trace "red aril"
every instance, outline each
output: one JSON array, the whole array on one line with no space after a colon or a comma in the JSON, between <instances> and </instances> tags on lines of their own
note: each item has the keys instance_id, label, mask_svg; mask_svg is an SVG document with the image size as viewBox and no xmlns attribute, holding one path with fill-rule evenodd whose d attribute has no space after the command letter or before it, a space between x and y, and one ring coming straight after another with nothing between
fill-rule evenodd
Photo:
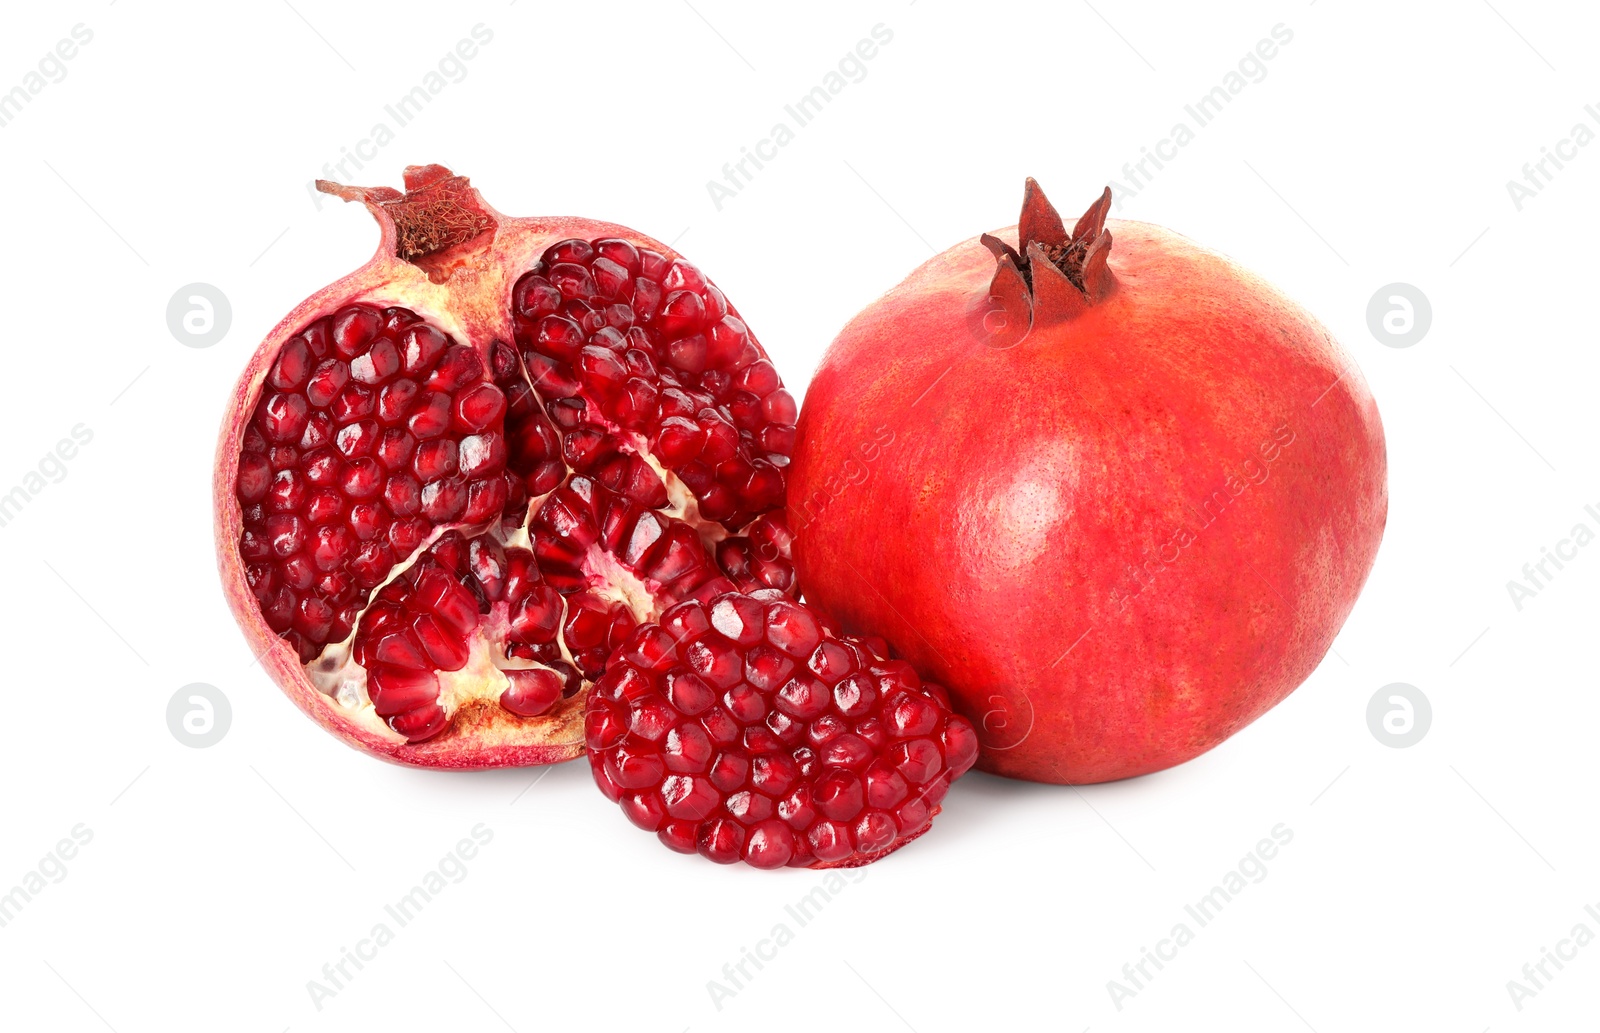
<instances>
[{"instance_id":1,"label":"red aril","mask_svg":"<svg viewBox=\"0 0 1600 1033\"><path fill-rule=\"evenodd\" d=\"M671 248L623 227L583 218L508 218L490 208L464 178L428 165L406 170L406 191L318 185L367 206L383 230L379 251L365 267L314 294L282 321L259 347L235 389L224 420L215 469L217 548L224 590L253 651L291 698L321 724L353 745L394 760L427 766L468 767L554 762L583 752L582 695L637 625L686 598L710 598L735 588L793 588L782 511L796 408L759 345L721 291Z\"/></svg>"},{"instance_id":2,"label":"red aril","mask_svg":"<svg viewBox=\"0 0 1600 1033\"><path fill-rule=\"evenodd\" d=\"M980 730L982 769L1057 784L1096 782L1159 770L1207 751L1264 713L1305 679L1331 646L1373 563L1387 514L1385 446L1377 409L1361 375L1323 327L1293 302L1232 262L1156 225L1106 220L1109 191L1069 230L1030 179L1019 226L967 241L930 260L853 320L833 343L807 393L790 472L789 516L796 566L808 598L839 618L846 631L875 633L943 685Z\"/></svg>"}]
</instances>

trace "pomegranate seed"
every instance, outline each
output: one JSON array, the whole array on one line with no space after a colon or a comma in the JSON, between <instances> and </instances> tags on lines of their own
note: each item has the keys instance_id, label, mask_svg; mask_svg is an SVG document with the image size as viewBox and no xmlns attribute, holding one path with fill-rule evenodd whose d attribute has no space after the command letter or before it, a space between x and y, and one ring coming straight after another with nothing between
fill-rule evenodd
<instances>
[{"instance_id":1,"label":"pomegranate seed","mask_svg":"<svg viewBox=\"0 0 1600 1033\"><path fill-rule=\"evenodd\" d=\"M688 775L670 775L662 782L661 791L667 813L676 818L698 821L710 815L718 806L721 801L719 792L705 779Z\"/></svg>"},{"instance_id":2,"label":"pomegranate seed","mask_svg":"<svg viewBox=\"0 0 1600 1033\"><path fill-rule=\"evenodd\" d=\"M560 292L542 277L530 274L522 279L518 284L515 291L515 312L525 319L536 319L554 312L562 300Z\"/></svg>"},{"instance_id":3,"label":"pomegranate seed","mask_svg":"<svg viewBox=\"0 0 1600 1033\"><path fill-rule=\"evenodd\" d=\"M308 343L302 338L295 338L286 343L278 358L268 379L271 386L280 391L296 391L304 385L310 374L313 360Z\"/></svg>"},{"instance_id":4,"label":"pomegranate seed","mask_svg":"<svg viewBox=\"0 0 1600 1033\"><path fill-rule=\"evenodd\" d=\"M375 454L386 469L392 471L401 469L408 464L416 445L415 439L407 432L398 428L391 428L384 431L378 442Z\"/></svg>"},{"instance_id":5,"label":"pomegranate seed","mask_svg":"<svg viewBox=\"0 0 1600 1033\"><path fill-rule=\"evenodd\" d=\"M430 525L420 517L407 520L396 520L389 528L388 535L390 543L397 555L406 556L416 550L425 539L429 531Z\"/></svg>"},{"instance_id":6,"label":"pomegranate seed","mask_svg":"<svg viewBox=\"0 0 1600 1033\"><path fill-rule=\"evenodd\" d=\"M444 433L450 427L451 413L451 400L449 395L440 391L428 391L407 421L407 427L415 438L422 440L434 438Z\"/></svg>"},{"instance_id":7,"label":"pomegranate seed","mask_svg":"<svg viewBox=\"0 0 1600 1033\"><path fill-rule=\"evenodd\" d=\"M726 818L717 818L702 824L697 839L697 851L710 860L723 864L731 864L743 859L746 836L745 828L736 821Z\"/></svg>"},{"instance_id":8,"label":"pomegranate seed","mask_svg":"<svg viewBox=\"0 0 1600 1033\"><path fill-rule=\"evenodd\" d=\"M368 692L378 716L391 717L437 702L439 688L437 676L430 671L410 671L385 667L376 667L368 679Z\"/></svg>"},{"instance_id":9,"label":"pomegranate seed","mask_svg":"<svg viewBox=\"0 0 1600 1033\"><path fill-rule=\"evenodd\" d=\"M376 446L380 431L376 421L368 419L358 421L340 429L335 439L338 450L348 458L355 458L369 454Z\"/></svg>"},{"instance_id":10,"label":"pomegranate seed","mask_svg":"<svg viewBox=\"0 0 1600 1033\"><path fill-rule=\"evenodd\" d=\"M428 705L391 718L388 722L391 728L411 742L421 742L436 736L448 726L449 719L441 707L434 705Z\"/></svg>"},{"instance_id":11,"label":"pomegranate seed","mask_svg":"<svg viewBox=\"0 0 1600 1033\"><path fill-rule=\"evenodd\" d=\"M773 869L787 865L795 853L794 833L785 825L774 818L758 823L749 830L743 858L745 862L758 869Z\"/></svg>"},{"instance_id":12,"label":"pomegranate seed","mask_svg":"<svg viewBox=\"0 0 1600 1033\"><path fill-rule=\"evenodd\" d=\"M335 353L347 360L360 353L380 327L381 317L377 311L365 305L352 305L342 310L334 316L331 331L331 338Z\"/></svg>"},{"instance_id":13,"label":"pomegranate seed","mask_svg":"<svg viewBox=\"0 0 1600 1033\"><path fill-rule=\"evenodd\" d=\"M458 450L457 443L449 439L425 440L418 445L412 463L412 471L423 482L433 481L456 473L458 468L457 460Z\"/></svg>"},{"instance_id":14,"label":"pomegranate seed","mask_svg":"<svg viewBox=\"0 0 1600 1033\"><path fill-rule=\"evenodd\" d=\"M447 394L480 378L485 370L476 351L465 345L453 345L447 349L427 381L425 386L436 392Z\"/></svg>"},{"instance_id":15,"label":"pomegranate seed","mask_svg":"<svg viewBox=\"0 0 1600 1033\"><path fill-rule=\"evenodd\" d=\"M463 393L456 399L453 414L453 424L458 430L471 433L481 432L491 427L503 416L506 407L505 396L494 384L481 383Z\"/></svg>"},{"instance_id":16,"label":"pomegranate seed","mask_svg":"<svg viewBox=\"0 0 1600 1033\"><path fill-rule=\"evenodd\" d=\"M263 400L261 428L267 440L277 443L290 443L299 439L305 427L309 411L309 405L304 397L296 394L274 394Z\"/></svg>"},{"instance_id":17,"label":"pomegranate seed","mask_svg":"<svg viewBox=\"0 0 1600 1033\"><path fill-rule=\"evenodd\" d=\"M402 338L402 369L407 376L414 377L430 373L450 344L449 338L432 327L419 325L407 329Z\"/></svg>"},{"instance_id":18,"label":"pomegranate seed","mask_svg":"<svg viewBox=\"0 0 1600 1033\"><path fill-rule=\"evenodd\" d=\"M536 717L548 711L561 697L564 681L556 672L545 669L513 670L505 672L511 686L500 696L500 704L507 710L522 717Z\"/></svg>"},{"instance_id":19,"label":"pomegranate seed","mask_svg":"<svg viewBox=\"0 0 1600 1033\"><path fill-rule=\"evenodd\" d=\"M377 406L378 419L385 425L392 427L403 420L421 391L420 386L414 380L401 379L389 383L383 387L379 394Z\"/></svg>"},{"instance_id":20,"label":"pomegranate seed","mask_svg":"<svg viewBox=\"0 0 1600 1033\"><path fill-rule=\"evenodd\" d=\"M461 439L457 450L459 469L464 476L474 478L503 469L506 459L506 450L504 440L499 434L487 433L469 435ZM438 443L429 441L429 446Z\"/></svg>"},{"instance_id":21,"label":"pomegranate seed","mask_svg":"<svg viewBox=\"0 0 1600 1033\"><path fill-rule=\"evenodd\" d=\"M423 516L436 524L453 521L464 512L467 500L466 484L458 477L428 482L423 488L422 497Z\"/></svg>"},{"instance_id":22,"label":"pomegranate seed","mask_svg":"<svg viewBox=\"0 0 1600 1033\"><path fill-rule=\"evenodd\" d=\"M378 338L366 352L354 358L350 364L351 377L364 384L375 385L384 383L400 371L401 365L400 355L393 342L384 338Z\"/></svg>"},{"instance_id":23,"label":"pomegranate seed","mask_svg":"<svg viewBox=\"0 0 1600 1033\"><path fill-rule=\"evenodd\" d=\"M716 703L716 696L712 689L701 679L693 674L685 672L674 672L667 675L666 682L667 695L673 706L681 713L687 716L695 716L703 712Z\"/></svg>"},{"instance_id":24,"label":"pomegranate seed","mask_svg":"<svg viewBox=\"0 0 1600 1033\"><path fill-rule=\"evenodd\" d=\"M313 411L308 417L307 422L299 443L300 448L307 451L320 448L333 440L336 428L331 417L326 412Z\"/></svg>"},{"instance_id":25,"label":"pomegranate seed","mask_svg":"<svg viewBox=\"0 0 1600 1033\"><path fill-rule=\"evenodd\" d=\"M254 452L242 453L237 483L237 493L240 500L247 503L260 501L266 494L272 474L271 468L265 456Z\"/></svg>"},{"instance_id":26,"label":"pomegranate seed","mask_svg":"<svg viewBox=\"0 0 1600 1033\"><path fill-rule=\"evenodd\" d=\"M336 359L327 359L317 366L305 388L305 396L309 405L321 408L328 406L339 394L349 381L349 369L345 363Z\"/></svg>"},{"instance_id":27,"label":"pomegranate seed","mask_svg":"<svg viewBox=\"0 0 1600 1033\"><path fill-rule=\"evenodd\" d=\"M615 784L626 789L639 789L659 784L665 771L664 761L652 750L641 751L626 745L618 745L609 751L604 761L606 773Z\"/></svg>"},{"instance_id":28,"label":"pomegranate seed","mask_svg":"<svg viewBox=\"0 0 1600 1033\"><path fill-rule=\"evenodd\" d=\"M375 410L375 397L371 387L359 382L349 382L339 393L330 406L330 413L335 420L341 424L352 422L372 415Z\"/></svg>"},{"instance_id":29,"label":"pomegranate seed","mask_svg":"<svg viewBox=\"0 0 1600 1033\"><path fill-rule=\"evenodd\" d=\"M498 516L504 511L507 501L508 491L505 480L497 477L493 479L474 481L468 484L466 506L461 519L468 524L479 524Z\"/></svg>"},{"instance_id":30,"label":"pomegranate seed","mask_svg":"<svg viewBox=\"0 0 1600 1033\"><path fill-rule=\"evenodd\" d=\"M370 649L370 655L374 663L420 671L430 669L430 664L418 644L402 632L392 632L377 639Z\"/></svg>"}]
</instances>

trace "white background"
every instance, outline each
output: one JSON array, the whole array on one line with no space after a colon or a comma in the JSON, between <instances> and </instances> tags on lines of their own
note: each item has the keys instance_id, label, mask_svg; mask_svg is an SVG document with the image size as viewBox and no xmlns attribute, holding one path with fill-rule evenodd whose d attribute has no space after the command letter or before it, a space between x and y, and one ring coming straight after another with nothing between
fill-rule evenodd
<instances>
[{"instance_id":1,"label":"white background","mask_svg":"<svg viewBox=\"0 0 1600 1033\"><path fill-rule=\"evenodd\" d=\"M1506 985L1600 906L1595 790L1598 547L1587 548L1519 612L1505 585L1600 504L1595 462L1597 146L1589 146L1519 211L1505 186L1600 104L1594 7L1575 3L1175 2L740 4L730 0L592 5L542 2L151 4L13 5L0 38L0 92L17 84L79 22L94 38L0 133L5 321L0 493L11 489L79 422L94 439L0 534L6 654L0 892L23 878L78 823L94 838L0 933L0 1025L68 1030L647 1029L1433 1030L1576 1030L1600 1005L1600 944L1589 945L1517 1010ZM1025 174L1073 215L1282 22L1294 37L1239 96L1116 214L1164 223L1257 269L1318 315L1358 360L1377 398L1389 440L1391 515L1375 570L1332 655L1290 699L1213 753L1162 775L1078 790L969 776L926 838L854 879L804 928L784 908L825 883L820 873L723 868L666 851L595 793L586 765L451 775L390 767L342 746L301 716L253 663L220 595L213 564L209 464L225 395L259 338L302 297L366 260L377 233L360 207L313 203L304 185L355 144L479 22L494 39L354 180L397 185L405 163L449 163L506 213L606 217L676 243L735 299L798 394L836 329L935 250L1014 220ZM494 837L445 892L317 1011L306 988L480 822ZM881 22L894 40L720 212L705 189ZM1118 1010L1107 988L1280 822L1294 837L1251 885ZM232 701L232 730L207 750L182 745L167 729L167 700L189 682L213 683ZM1384 347L1367 328L1368 299L1390 282L1414 284L1432 301L1432 330L1413 348ZM1367 701L1390 682L1412 683L1432 701L1433 726L1417 746L1391 749L1367 729ZM199 280L232 300L232 330L214 348L186 348L166 328L167 299ZM706 987L782 923L794 936L718 1010Z\"/></svg>"}]
</instances>

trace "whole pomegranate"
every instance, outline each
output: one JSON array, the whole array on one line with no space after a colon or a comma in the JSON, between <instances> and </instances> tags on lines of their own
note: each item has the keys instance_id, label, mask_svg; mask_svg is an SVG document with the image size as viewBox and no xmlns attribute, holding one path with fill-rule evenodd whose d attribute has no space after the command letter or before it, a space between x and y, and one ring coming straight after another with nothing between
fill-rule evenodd
<instances>
[{"instance_id":1,"label":"whole pomegranate","mask_svg":"<svg viewBox=\"0 0 1600 1033\"><path fill-rule=\"evenodd\" d=\"M1360 374L1322 326L1287 298L1231 261L1156 225L1107 220L1108 190L1069 231L1036 184L1029 179L1019 226L964 242L932 259L850 322L829 349L808 391L788 478L795 565L808 596L852 631L878 634L940 684L980 729L980 769L1055 784L1100 782L1160 770L1205 752L1260 716L1304 680L1327 652L1373 564L1387 514L1385 450L1379 415Z\"/></svg>"},{"instance_id":2,"label":"whole pomegranate","mask_svg":"<svg viewBox=\"0 0 1600 1033\"><path fill-rule=\"evenodd\" d=\"M261 344L235 388L223 424L214 473L217 550L224 591L252 648L284 691L310 716L350 743L395 761L444 768L564 761L583 752L583 692L634 628L677 603L737 591L793 589L782 506L797 409L759 345L718 288L667 246L620 226L579 218L508 218L490 208L462 176L428 165L406 170L406 191L318 185L370 209L383 231L379 251L366 266L303 301Z\"/></svg>"}]
</instances>

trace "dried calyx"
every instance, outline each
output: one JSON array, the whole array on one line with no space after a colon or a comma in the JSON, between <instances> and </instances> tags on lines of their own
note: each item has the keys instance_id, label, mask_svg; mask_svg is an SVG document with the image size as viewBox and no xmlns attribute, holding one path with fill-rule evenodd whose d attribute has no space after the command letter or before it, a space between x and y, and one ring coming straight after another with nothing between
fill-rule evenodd
<instances>
[{"instance_id":1,"label":"dried calyx","mask_svg":"<svg viewBox=\"0 0 1600 1033\"><path fill-rule=\"evenodd\" d=\"M997 264L989 295L1024 326L1069 320L1106 296L1115 287L1115 278L1108 264L1113 238L1104 225L1112 197L1108 186L1068 233L1059 214L1032 177L1026 180L1024 200L1018 226L1018 244L1015 248L991 234L983 234L979 240L996 256Z\"/></svg>"},{"instance_id":2,"label":"dried calyx","mask_svg":"<svg viewBox=\"0 0 1600 1033\"><path fill-rule=\"evenodd\" d=\"M458 176L442 165L408 166L405 177L406 190L402 192L393 188L349 186L323 180L316 181L318 190L341 199L365 204L381 222L392 222L394 237L393 245L395 256L429 271L436 281L443 279L442 258L456 249L475 250L462 245L482 245L490 240L498 224L496 215L465 176Z\"/></svg>"}]
</instances>

